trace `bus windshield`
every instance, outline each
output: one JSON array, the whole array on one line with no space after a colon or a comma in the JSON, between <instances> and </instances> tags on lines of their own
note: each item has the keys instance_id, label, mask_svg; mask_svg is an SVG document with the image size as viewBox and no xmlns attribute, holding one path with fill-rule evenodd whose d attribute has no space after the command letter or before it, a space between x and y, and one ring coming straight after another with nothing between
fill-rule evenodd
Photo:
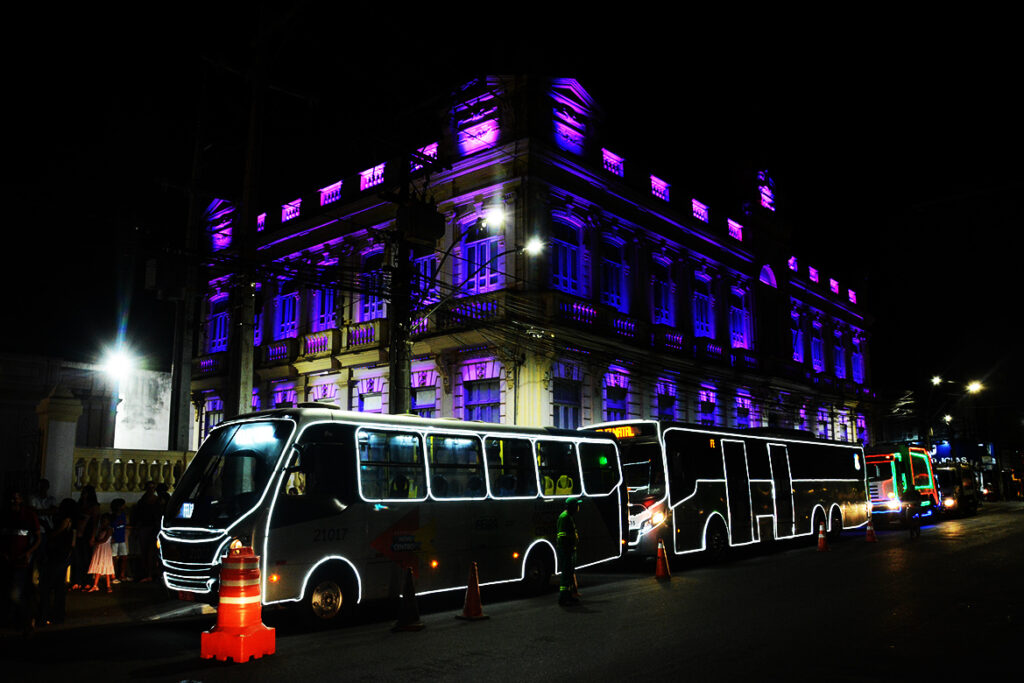
<instances>
[{"instance_id":1,"label":"bus windshield","mask_svg":"<svg viewBox=\"0 0 1024 683\"><path fill-rule=\"evenodd\" d=\"M664 472L661 460L661 451L657 441L624 447L622 469L628 491L657 497L664 494Z\"/></svg>"},{"instance_id":2,"label":"bus windshield","mask_svg":"<svg viewBox=\"0 0 1024 683\"><path fill-rule=\"evenodd\" d=\"M184 526L204 528L223 528L250 510L259 499L294 426L291 421L268 421L232 425L216 430L203 444L190 464L170 500L166 512L165 526Z\"/></svg>"},{"instance_id":3,"label":"bus windshield","mask_svg":"<svg viewBox=\"0 0 1024 683\"><path fill-rule=\"evenodd\" d=\"M893 474L892 467L889 462L885 462L881 463L867 463L867 477L869 481L877 482L892 478Z\"/></svg>"}]
</instances>

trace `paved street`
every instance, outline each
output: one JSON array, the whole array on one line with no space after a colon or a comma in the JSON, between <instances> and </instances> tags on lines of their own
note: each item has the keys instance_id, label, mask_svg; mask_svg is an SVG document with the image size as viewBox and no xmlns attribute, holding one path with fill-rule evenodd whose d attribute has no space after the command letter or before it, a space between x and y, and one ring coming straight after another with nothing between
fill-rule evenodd
<instances>
[{"instance_id":1,"label":"paved street","mask_svg":"<svg viewBox=\"0 0 1024 683\"><path fill-rule=\"evenodd\" d=\"M56 630L41 629L29 642L8 632L0 642L4 659L13 669L15 681L80 677L114 680L202 681L314 679L375 680L557 679L566 680L667 677L698 682L743 678L848 681L893 680L917 676L977 675L980 666L996 668L1016 656L1024 611L1019 578L1024 570L1024 503L989 503L977 517L925 526L921 538L913 541L901 530L880 530L878 544L865 543L863 532L850 532L827 553L818 553L812 544L781 547L767 553L744 553L721 567L674 561L672 582L656 583L651 564L627 563L581 574L582 606L563 610L555 605L555 594L521 600L506 590L484 589L485 621L469 623L452 618L462 607L462 595L435 597L420 602L424 631L392 634L395 613L381 606L346 627L312 632L290 616L267 612L264 620L278 628L276 654L241 665L199 659L199 637L216 619L211 615L179 614L184 604L162 599L158 589L136 585L123 586L115 596L75 595L68 624Z\"/></svg>"}]
</instances>

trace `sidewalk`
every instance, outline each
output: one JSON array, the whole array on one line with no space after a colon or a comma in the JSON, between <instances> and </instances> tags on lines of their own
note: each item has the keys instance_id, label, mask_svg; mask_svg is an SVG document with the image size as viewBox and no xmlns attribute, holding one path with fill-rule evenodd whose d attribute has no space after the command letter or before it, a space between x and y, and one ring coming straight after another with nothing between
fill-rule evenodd
<instances>
[{"instance_id":1,"label":"sidewalk","mask_svg":"<svg viewBox=\"0 0 1024 683\"><path fill-rule=\"evenodd\" d=\"M106 593L105 582L101 582L99 591L91 593L68 590L66 604L66 618L64 624L36 625L35 634L39 636L49 632L126 622L149 621L191 614L198 614L213 609L201 603L181 601L159 581L142 583L126 582L112 585L112 593ZM15 636L21 637L21 633L9 627L0 629L0 639Z\"/></svg>"}]
</instances>

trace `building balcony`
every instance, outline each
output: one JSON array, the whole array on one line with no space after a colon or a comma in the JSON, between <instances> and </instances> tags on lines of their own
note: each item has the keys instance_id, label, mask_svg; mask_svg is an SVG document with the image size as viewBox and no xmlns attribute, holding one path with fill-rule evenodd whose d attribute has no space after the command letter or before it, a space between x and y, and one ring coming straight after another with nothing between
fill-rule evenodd
<instances>
[{"instance_id":1,"label":"building balcony","mask_svg":"<svg viewBox=\"0 0 1024 683\"><path fill-rule=\"evenodd\" d=\"M267 342L260 346L259 359L260 365L265 367L289 364L296 360L299 340L296 338L288 338L279 340Z\"/></svg>"},{"instance_id":2,"label":"building balcony","mask_svg":"<svg viewBox=\"0 0 1024 683\"><path fill-rule=\"evenodd\" d=\"M483 294L452 299L446 302L427 319L425 315L426 311L417 311L412 314L412 336L427 335L431 333L474 326L481 322L504 320L507 316L509 291L500 290Z\"/></svg>"},{"instance_id":3,"label":"building balcony","mask_svg":"<svg viewBox=\"0 0 1024 683\"><path fill-rule=\"evenodd\" d=\"M624 314L608 305L591 302L576 296L560 292L549 292L544 295L544 305L543 312L546 318L554 324L562 324L584 329L611 333L618 339L635 341L649 339L650 331L649 324L634 317Z\"/></svg>"},{"instance_id":4,"label":"building balcony","mask_svg":"<svg viewBox=\"0 0 1024 683\"><path fill-rule=\"evenodd\" d=\"M698 360L706 360L722 362L726 360L726 354L722 344L713 339L705 338L697 338L694 342L694 351L695 355Z\"/></svg>"},{"instance_id":5,"label":"building balcony","mask_svg":"<svg viewBox=\"0 0 1024 683\"><path fill-rule=\"evenodd\" d=\"M741 369L755 370L760 369L760 364L759 354L754 351L746 349L731 349L730 353L732 366Z\"/></svg>"},{"instance_id":6,"label":"building balcony","mask_svg":"<svg viewBox=\"0 0 1024 683\"><path fill-rule=\"evenodd\" d=\"M363 350L367 348L381 345L386 343L386 319L376 319L370 321L352 324L345 328L342 345L344 351Z\"/></svg>"},{"instance_id":7,"label":"building balcony","mask_svg":"<svg viewBox=\"0 0 1024 683\"><path fill-rule=\"evenodd\" d=\"M687 344L685 336L682 331L676 328L664 325L653 325L651 334L652 344L655 348L673 351L680 351L689 352L690 348Z\"/></svg>"},{"instance_id":8,"label":"building balcony","mask_svg":"<svg viewBox=\"0 0 1024 683\"><path fill-rule=\"evenodd\" d=\"M203 355L192 359L192 373L194 377L204 377L217 376L223 374L227 371L228 353L225 351Z\"/></svg>"},{"instance_id":9,"label":"building balcony","mask_svg":"<svg viewBox=\"0 0 1024 683\"><path fill-rule=\"evenodd\" d=\"M341 347L342 333L337 327L303 335L300 340L298 360L305 361L328 357L338 353Z\"/></svg>"}]
</instances>

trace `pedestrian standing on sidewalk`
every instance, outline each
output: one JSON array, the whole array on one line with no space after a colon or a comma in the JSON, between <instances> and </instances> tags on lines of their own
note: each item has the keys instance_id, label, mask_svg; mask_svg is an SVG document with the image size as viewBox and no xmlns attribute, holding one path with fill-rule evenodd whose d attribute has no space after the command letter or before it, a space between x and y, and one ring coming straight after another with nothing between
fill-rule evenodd
<instances>
[{"instance_id":1,"label":"pedestrian standing on sidewalk","mask_svg":"<svg viewBox=\"0 0 1024 683\"><path fill-rule=\"evenodd\" d=\"M75 531L74 522L77 515L77 505L73 499L67 498L62 501L54 518L53 528L47 535L47 547L44 560L41 566L39 578L39 600L37 622L38 626L63 623L66 615L67 576L75 540Z\"/></svg>"},{"instance_id":2,"label":"pedestrian standing on sidewalk","mask_svg":"<svg viewBox=\"0 0 1024 683\"><path fill-rule=\"evenodd\" d=\"M126 500L118 498L111 501L111 523L112 529L111 550L115 571L114 583L119 583L127 580L128 543L127 545L128 521L125 509Z\"/></svg>"},{"instance_id":3,"label":"pedestrian standing on sidewalk","mask_svg":"<svg viewBox=\"0 0 1024 683\"><path fill-rule=\"evenodd\" d=\"M136 504L134 510L133 530L138 535L139 545L138 550L140 554L138 571L135 576L138 581L143 582L153 581L158 573L156 547L156 540L163 508L163 504L157 494L155 482L148 481L145 486L145 492Z\"/></svg>"},{"instance_id":4,"label":"pedestrian standing on sidewalk","mask_svg":"<svg viewBox=\"0 0 1024 683\"><path fill-rule=\"evenodd\" d=\"M33 631L33 611L31 607L31 564L33 554L40 544L40 527L35 512L25 503L21 492L14 491L8 495L5 508L0 518L0 585L4 591L2 599L5 613L13 613L14 625L23 631L27 637Z\"/></svg>"},{"instance_id":5,"label":"pedestrian standing on sidewalk","mask_svg":"<svg viewBox=\"0 0 1024 683\"><path fill-rule=\"evenodd\" d=\"M100 589L98 585L101 577L106 577L106 593L112 593L111 581L114 573L111 551L111 543L112 531L109 514L103 514L100 518L99 526L92 542L93 548L92 557L88 572L94 575L94 581L92 587L86 592L96 592Z\"/></svg>"},{"instance_id":6,"label":"pedestrian standing on sidewalk","mask_svg":"<svg viewBox=\"0 0 1024 683\"><path fill-rule=\"evenodd\" d=\"M92 545L91 541L95 533L100 509L94 487L89 484L82 488L78 503L78 514L75 521L75 530L76 542L72 560L71 590L86 590L88 586L88 568L90 563L92 551Z\"/></svg>"}]
</instances>

